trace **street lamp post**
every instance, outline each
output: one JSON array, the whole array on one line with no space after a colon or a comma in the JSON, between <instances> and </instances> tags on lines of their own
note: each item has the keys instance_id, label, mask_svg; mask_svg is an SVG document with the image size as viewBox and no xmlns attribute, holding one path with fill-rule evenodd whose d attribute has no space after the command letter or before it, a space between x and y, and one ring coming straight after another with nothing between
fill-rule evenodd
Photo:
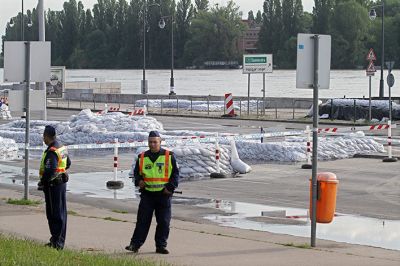
<instances>
[{"instance_id":1,"label":"street lamp post","mask_svg":"<svg viewBox=\"0 0 400 266\"><path fill-rule=\"evenodd\" d=\"M22 0L21 3L21 20L20 18L21 24L21 41L24 41L25 37L24 30L25 25L24 12L24 0ZM13 27L15 22L14 21L11 17L9 25L11 27ZM30 17L27 25L29 28L32 27L32 21Z\"/></svg>"},{"instance_id":2,"label":"street lamp post","mask_svg":"<svg viewBox=\"0 0 400 266\"><path fill-rule=\"evenodd\" d=\"M372 20L374 20L375 19L377 15L375 9L375 8L380 7L381 9L381 36L382 34L381 43L381 50L382 48L381 57L381 71L380 82L379 93L379 97L382 98L384 97L384 82L383 78L384 60L384 7L385 3L384 0L382 0L381 3L381 5L378 5L371 7L369 14L369 18Z\"/></svg>"},{"instance_id":3,"label":"street lamp post","mask_svg":"<svg viewBox=\"0 0 400 266\"><path fill-rule=\"evenodd\" d=\"M141 93L143 94L147 94L148 92L146 77L146 73L145 75L146 69L146 11L147 7L146 4L147 4L146 0L145 0L143 4L143 50L143 78L141 82Z\"/></svg>"},{"instance_id":4,"label":"street lamp post","mask_svg":"<svg viewBox=\"0 0 400 266\"><path fill-rule=\"evenodd\" d=\"M176 95L176 94L174 91L174 72L173 74L174 68L174 27L173 22L174 24L174 19L173 15L169 15L171 16L162 16L160 19L159 23L159 27L162 29L164 29L166 24L164 20L169 18L171 22L171 70L170 85L170 89L169 96Z\"/></svg>"},{"instance_id":5,"label":"street lamp post","mask_svg":"<svg viewBox=\"0 0 400 266\"><path fill-rule=\"evenodd\" d=\"M146 0L144 0L143 7L143 78L141 82L141 93L143 94L147 94L148 92L148 83L146 79L146 34L147 28L146 30L147 11L148 8L153 6L157 6L160 7L160 4L158 3L153 3L149 5L148 5Z\"/></svg>"}]
</instances>

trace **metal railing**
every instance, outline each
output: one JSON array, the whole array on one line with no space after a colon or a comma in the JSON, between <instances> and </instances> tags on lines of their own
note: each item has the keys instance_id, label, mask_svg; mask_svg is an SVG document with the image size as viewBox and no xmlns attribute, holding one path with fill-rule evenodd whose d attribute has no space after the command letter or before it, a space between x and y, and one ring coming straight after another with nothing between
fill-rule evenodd
<instances>
[{"instance_id":1,"label":"metal railing","mask_svg":"<svg viewBox=\"0 0 400 266\"><path fill-rule=\"evenodd\" d=\"M224 101L224 97L208 96L180 96L176 95L172 96L164 95L129 95L129 97L124 97L127 95L113 95L85 93L79 93L79 100L72 100L68 92L64 92L62 98L49 100L48 107L65 108L72 108L100 110L102 105L106 104L110 107L118 107L120 111L128 112L130 110L140 108L146 105L148 113L172 114L201 116L206 115L210 117L219 117L227 113ZM236 116L244 118L273 119L297 119L300 112L302 117L305 116L310 106L304 108L307 104L311 105L311 101L293 99L291 103L284 103L284 105L275 99L264 99L260 97L252 97L250 103L249 116L247 113L247 98L243 97L233 97ZM197 108L195 103L201 101L201 107Z\"/></svg>"}]
</instances>

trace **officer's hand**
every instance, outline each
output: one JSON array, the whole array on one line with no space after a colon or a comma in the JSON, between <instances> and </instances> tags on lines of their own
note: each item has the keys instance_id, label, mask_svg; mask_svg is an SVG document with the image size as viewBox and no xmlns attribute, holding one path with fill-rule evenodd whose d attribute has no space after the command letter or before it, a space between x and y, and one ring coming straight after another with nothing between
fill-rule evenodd
<instances>
[{"instance_id":1,"label":"officer's hand","mask_svg":"<svg viewBox=\"0 0 400 266\"><path fill-rule=\"evenodd\" d=\"M144 189L145 187L145 182L142 180L140 180L139 183L139 187L140 189Z\"/></svg>"},{"instance_id":2,"label":"officer's hand","mask_svg":"<svg viewBox=\"0 0 400 266\"><path fill-rule=\"evenodd\" d=\"M36 188L40 191L43 191L43 185L41 181L39 181L37 185L38 187Z\"/></svg>"},{"instance_id":3,"label":"officer's hand","mask_svg":"<svg viewBox=\"0 0 400 266\"><path fill-rule=\"evenodd\" d=\"M168 196L173 194L172 193L171 191L170 191L166 188L163 189L163 194L168 195Z\"/></svg>"}]
</instances>

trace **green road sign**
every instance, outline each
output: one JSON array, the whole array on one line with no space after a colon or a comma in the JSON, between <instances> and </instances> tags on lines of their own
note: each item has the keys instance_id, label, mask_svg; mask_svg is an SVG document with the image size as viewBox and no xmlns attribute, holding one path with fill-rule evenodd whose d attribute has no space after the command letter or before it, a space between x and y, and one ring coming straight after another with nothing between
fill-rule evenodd
<instances>
[{"instance_id":1,"label":"green road sign","mask_svg":"<svg viewBox=\"0 0 400 266\"><path fill-rule=\"evenodd\" d=\"M272 59L272 55L270 54L251 54L247 55L243 55L243 74L264 73L272 73L273 69Z\"/></svg>"},{"instance_id":2,"label":"green road sign","mask_svg":"<svg viewBox=\"0 0 400 266\"><path fill-rule=\"evenodd\" d=\"M245 59L245 63L248 64L263 64L267 63L267 57L246 57Z\"/></svg>"}]
</instances>

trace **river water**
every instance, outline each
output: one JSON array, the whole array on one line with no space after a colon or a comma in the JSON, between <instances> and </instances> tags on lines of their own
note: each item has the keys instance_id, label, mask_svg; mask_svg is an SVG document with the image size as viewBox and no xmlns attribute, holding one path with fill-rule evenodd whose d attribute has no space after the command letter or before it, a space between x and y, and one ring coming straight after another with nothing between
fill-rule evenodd
<instances>
[{"instance_id":1,"label":"river water","mask_svg":"<svg viewBox=\"0 0 400 266\"><path fill-rule=\"evenodd\" d=\"M225 93L231 93L235 96L247 96L248 90L248 76L242 73L241 69L233 70L174 70L175 86L175 92L179 95L210 95L221 96ZM368 86L369 82L364 70L331 70L330 90L320 90L319 94L320 98L343 97L368 97ZM140 94L140 84L142 77L142 70L95 70L86 69L82 70L66 70L66 82L79 81L94 81L96 78L103 81L121 82L122 93L129 94ZM282 97L313 98L313 93L311 89L296 89L296 70L276 70L270 74L266 74L266 97ZM169 94L170 70L147 70L146 75L149 85L149 94ZM252 74L251 77L250 96L262 97L262 74ZM372 79L372 96L378 96L379 90L380 71ZM400 92L397 88L397 82L392 89L392 96L400 97ZM385 96L388 96L388 88L386 84L386 79L387 71L384 72L385 88ZM3 69L0 69L0 85L3 81ZM395 77L399 77L400 71L396 70L393 73Z\"/></svg>"}]
</instances>

